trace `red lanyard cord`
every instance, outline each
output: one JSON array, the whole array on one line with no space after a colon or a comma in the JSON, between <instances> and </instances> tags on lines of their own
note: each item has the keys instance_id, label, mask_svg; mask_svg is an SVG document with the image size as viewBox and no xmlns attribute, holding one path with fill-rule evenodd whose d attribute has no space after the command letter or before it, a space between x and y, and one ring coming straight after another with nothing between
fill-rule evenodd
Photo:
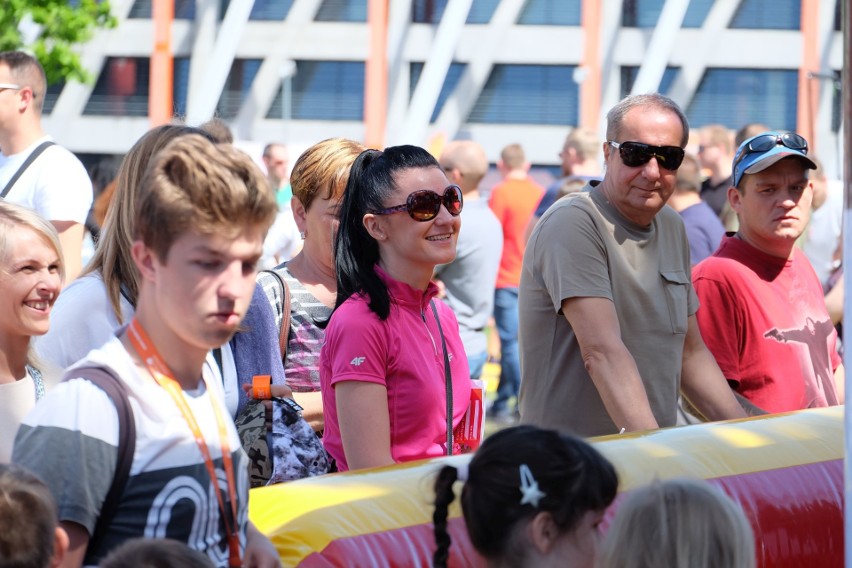
<instances>
[{"instance_id":1,"label":"red lanyard cord","mask_svg":"<svg viewBox=\"0 0 852 568\"><path fill-rule=\"evenodd\" d=\"M241 566L239 538L237 528L238 521L236 487L232 457L228 441L228 431L221 409L211 395L211 401L218 428L224 469L227 482L230 508L226 507L209 448L179 383L174 379L173 374L165 363L138 320L134 317L128 329L128 338L155 380L171 397L183 416L195 439L197 445L204 459L205 465L215 492L228 536L229 556L229 564L232 568ZM202 378L207 388L206 379Z\"/></svg>"}]
</instances>

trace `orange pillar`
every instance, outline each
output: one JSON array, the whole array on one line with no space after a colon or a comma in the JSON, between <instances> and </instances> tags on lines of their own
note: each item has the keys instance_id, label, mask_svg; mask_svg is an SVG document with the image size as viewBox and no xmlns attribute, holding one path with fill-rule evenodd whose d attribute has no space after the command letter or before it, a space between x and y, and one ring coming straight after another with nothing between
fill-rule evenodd
<instances>
[{"instance_id":1,"label":"orange pillar","mask_svg":"<svg viewBox=\"0 0 852 568\"><path fill-rule=\"evenodd\" d=\"M388 69L387 56L388 10L388 0L368 0L368 19L370 35L370 46L368 58L365 67L365 100L364 104L365 138L364 142L367 147L380 149L384 147L384 139L386 126Z\"/></svg>"},{"instance_id":2,"label":"orange pillar","mask_svg":"<svg viewBox=\"0 0 852 568\"><path fill-rule=\"evenodd\" d=\"M802 0L801 9L802 61L798 75L797 132L808 140L813 150L815 146L815 131L814 127L819 96L820 81L808 77L812 73L818 73L820 69L818 17L819 0Z\"/></svg>"},{"instance_id":3,"label":"orange pillar","mask_svg":"<svg viewBox=\"0 0 852 568\"><path fill-rule=\"evenodd\" d=\"M173 115L173 60L171 46L171 26L174 16L174 0L153 0L152 8L155 33L153 50L150 61L149 104L149 120L152 127L168 123Z\"/></svg>"},{"instance_id":4,"label":"orange pillar","mask_svg":"<svg viewBox=\"0 0 852 568\"><path fill-rule=\"evenodd\" d=\"M582 0L581 13L581 22L584 33L584 50L581 65L584 71L584 79L580 84L580 116L579 125L594 131L598 130L602 92L600 31L601 25L601 4L599 0Z\"/></svg>"}]
</instances>

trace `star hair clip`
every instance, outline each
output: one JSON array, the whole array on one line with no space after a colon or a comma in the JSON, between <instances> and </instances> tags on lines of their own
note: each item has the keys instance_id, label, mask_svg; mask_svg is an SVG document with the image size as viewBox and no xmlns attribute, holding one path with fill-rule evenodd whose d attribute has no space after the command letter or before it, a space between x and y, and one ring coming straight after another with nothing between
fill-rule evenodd
<instances>
[{"instance_id":1,"label":"star hair clip","mask_svg":"<svg viewBox=\"0 0 852 568\"><path fill-rule=\"evenodd\" d=\"M529 504L538 509L540 500L547 495L540 490L538 484L533 475L530 469L526 464L522 464L519 469L520 471L520 489L522 496L520 503L522 505Z\"/></svg>"}]
</instances>

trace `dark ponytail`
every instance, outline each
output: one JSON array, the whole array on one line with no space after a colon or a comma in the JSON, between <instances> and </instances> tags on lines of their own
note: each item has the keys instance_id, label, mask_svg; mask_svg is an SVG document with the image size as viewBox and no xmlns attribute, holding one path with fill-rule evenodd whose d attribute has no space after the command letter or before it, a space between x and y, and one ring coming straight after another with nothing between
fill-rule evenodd
<instances>
[{"instance_id":1,"label":"dark ponytail","mask_svg":"<svg viewBox=\"0 0 852 568\"><path fill-rule=\"evenodd\" d=\"M458 478L458 470L452 466L444 466L438 473L435 483L435 491L436 495L435 508L433 515L433 528L435 541L437 546L433 556L433 568L446 568L449 554L449 548L451 544L451 538L447 530L448 507L456 497L452 486Z\"/></svg>"},{"instance_id":2,"label":"dark ponytail","mask_svg":"<svg viewBox=\"0 0 852 568\"><path fill-rule=\"evenodd\" d=\"M603 511L615 499L618 483L617 475L611 463L585 441L569 435L529 425L523 425L504 429L488 437L468 464L465 483L461 491L461 505L464 521L472 545L485 559L511 561L522 566L526 552L525 540L517 538L521 527L539 512L548 511L559 529L564 532L574 531L587 511ZM441 469L435 482L436 500L433 521L437 548L434 555L433 566L446 566L450 543L446 520L448 507L454 497L452 485L458 476L458 470L450 465ZM521 466L533 477L543 495L532 504L523 501Z\"/></svg>"},{"instance_id":3,"label":"dark ponytail","mask_svg":"<svg viewBox=\"0 0 852 568\"><path fill-rule=\"evenodd\" d=\"M351 168L340 211L340 223L334 243L334 255L337 279L337 296L335 309L353 294L364 292L370 296L370 308L379 315L389 313L389 298L386 287L372 268L379 259L378 244L368 233L363 223L363 217L367 210L379 208L384 198L393 189L389 187L380 193L367 183L367 171L373 161L383 154L379 150L366 150L357 157ZM367 203L376 202L380 205L371 205Z\"/></svg>"},{"instance_id":4,"label":"dark ponytail","mask_svg":"<svg viewBox=\"0 0 852 568\"><path fill-rule=\"evenodd\" d=\"M440 167L436 159L423 148L405 145L387 148L383 151L367 150L361 153L352 165L340 210L340 224L334 244L334 255L337 279L337 296L335 309L352 295L362 293L369 297L369 308L382 320L386 320L390 312L390 297L386 286L373 268L379 260L379 249L377 241L372 237L364 226L363 219L367 213L387 207L386 201L396 188L395 177L399 171L414 168Z\"/></svg>"}]
</instances>

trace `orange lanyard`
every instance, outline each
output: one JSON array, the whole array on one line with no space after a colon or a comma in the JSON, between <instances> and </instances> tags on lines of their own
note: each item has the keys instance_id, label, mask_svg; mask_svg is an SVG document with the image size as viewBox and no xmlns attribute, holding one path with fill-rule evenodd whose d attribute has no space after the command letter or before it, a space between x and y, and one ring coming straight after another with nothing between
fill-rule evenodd
<instances>
[{"instance_id":1,"label":"orange lanyard","mask_svg":"<svg viewBox=\"0 0 852 568\"><path fill-rule=\"evenodd\" d=\"M140 356L157 383L170 395L181 412L194 437L203 457L212 484L215 490L219 506L228 535L229 557L229 564L232 568L241 566L239 539L237 529L237 509L236 484L231 454L228 441L228 431L221 410L211 394L211 401L218 426L223 462L228 488L230 511L226 508L213 461L208 446L180 385L175 379L148 336L135 317L128 327L128 337L131 343ZM207 387L206 380L201 376Z\"/></svg>"}]
</instances>

